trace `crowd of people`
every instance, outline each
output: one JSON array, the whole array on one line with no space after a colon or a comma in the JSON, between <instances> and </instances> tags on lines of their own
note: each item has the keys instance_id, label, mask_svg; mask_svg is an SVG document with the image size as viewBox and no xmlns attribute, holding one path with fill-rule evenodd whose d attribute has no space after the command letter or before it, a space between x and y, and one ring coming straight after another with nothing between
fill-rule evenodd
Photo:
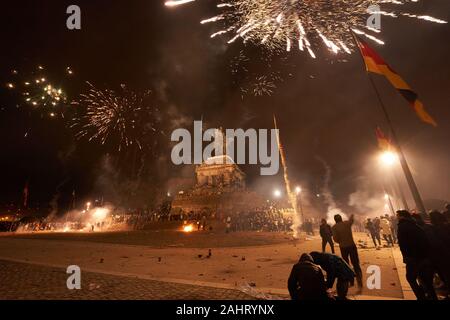
<instances>
[{"instance_id":1,"label":"crowd of people","mask_svg":"<svg viewBox=\"0 0 450 320\"><path fill-rule=\"evenodd\" d=\"M450 205L447 204L445 212L432 211L428 215L412 214L405 210L398 211L396 217L383 216L373 219L367 219L365 226L378 250L381 246L381 235L389 247L397 243L403 256L406 267L406 278L418 300L438 300L435 287L436 279L440 280L442 291L448 300L449 296L450 281ZM292 269L288 282L289 292L293 300L346 300L349 287L354 285L355 279L358 289L358 294L362 292L363 282L357 246L353 237L352 227L354 223L354 216L350 217L349 221L344 221L340 215L336 215L334 219L336 224L332 227L323 219L320 226L320 233L322 240L322 252L314 252L302 254L299 261ZM337 284L336 288L337 296L332 296L331 289L337 279ZM335 243L339 244L340 256L336 255L334 248ZM332 254L325 252L328 244L331 248Z\"/></svg>"},{"instance_id":2,"label":"crowd of people","mask_svg":"<svg viewBox=\"0 0 450 320\"><path fill-rule=\"evenodd\" d=\"M406 267L406 278L418 300L422 300L429 299L436 300L437 297L433 283L436 275L439 277L448 293L450 276L450 223L448 219L448 215L450 207L447 205L447 211L443 213L436 211L431 212L427 217L430 223L425 222L421 214L412 214L404 210L398 212L398 241Z\"/></svg>"},{"instance_id":3,"label":"crowd of people","mask_svg":"<svg viewBox=\"0 0 450 320\"><path fill-rule=\"evenodd\" d=\"M373 241L375 247L378 249L383 246L381 240L383 238L387 243L388 246L394 246L395 243L397 243L397 228L398 222L395 216L384 215L386 216L377 217L374 219L367 219L365 226Z\"/></svg>"},{"instance_id":4,"label":"crowd of people","mask_svg":"<svg viewBox=\"0 0 450 320\"><path fill-rule=\"evenodd\" d=\"M255 209L254 211L245 212L241 212L233 218L229 216L227 222L231 221L230 231L256 231L279 232L285 232L289 231L292 225L292 217L284 217L282 213L276 210Z\"/></svg>"},{"instance_id":5,"label":"crowd of people","mask_svg":"<svg viewBox=\"0 0 450 320\"><path fill-rule=\"evenodd\" d=\"M332 228L325 220L322 220L320 228L320 234L323 240L322 245L322 253L316 252L307 253L302 255L298 263L292 269L288 282L288 289L293 300L329 300L336 299L331 295L331 291L337 278L337 299L346 300L349 287L353 286L356 279L359 293L362 291L363 282L357 247L353 237L352 227L354 222L354 215L348 221L344 221L341 215L336 215L334 219L336 223ZM341 256L325 253L326 244L330 244L332 250L334 253L334 242L339 244ZM327 276L325 282L324 270Z\"/></svg>"}]
</instances>

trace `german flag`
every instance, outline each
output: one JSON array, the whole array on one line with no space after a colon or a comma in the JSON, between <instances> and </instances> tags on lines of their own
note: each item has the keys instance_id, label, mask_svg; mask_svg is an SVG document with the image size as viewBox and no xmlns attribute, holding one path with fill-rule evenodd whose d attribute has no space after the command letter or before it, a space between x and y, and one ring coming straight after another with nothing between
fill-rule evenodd
<instances>
[{"instance_id":1,"label":"german flag","mask_svg":"<svg viewBox=\"0 0 450 320\"><path fill-rule=\"evenodd\" d=\"M388 151L393 150L393 145L392 147L391 141L384 133L381 129L382 128L377 127L376 130L376 135L378 142L379 148L384 151Z\"/></svg>"},{"instance_id":2,"label":"german flag","mask_svg":"<svg viewBox=\"0 0 450 320\"><path fill-rule=\"evenodd\" d=\"M436 127L437 125L436 121L426 111L418 96L398 74L369 46L364 41L357 39L358 44L366 65L366 71L385 76L388 80L408 102L421 120Z\"/></svg>"}]
</instances>

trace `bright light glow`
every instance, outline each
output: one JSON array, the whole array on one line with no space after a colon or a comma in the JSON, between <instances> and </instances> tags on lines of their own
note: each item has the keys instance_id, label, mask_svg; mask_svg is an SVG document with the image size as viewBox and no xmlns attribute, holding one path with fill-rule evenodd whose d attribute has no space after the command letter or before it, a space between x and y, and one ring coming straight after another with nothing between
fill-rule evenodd
<instances>
[{"instance_id":1,"label":"bright light glow","mask_svg":"<svg viewBox=\"0 0 450 320\"><path fill-rule=\"evenodd\" d=\"M302 192L302 188L298 186L298 188L297 186L295 190L297 195L301 194Z\"/></svg>"},{"instance_id":2,"label":"bright light glow","mask_svg":"<svg viewBox=\"0 0 450 320\"><path fill-rule=\"evenodd\" d=\"M106 208L97 208L94 210L93 217L96 221L102 221L106 219L109 214L110 210Z\"/></svg>"},{"instance_id":3,"label":"bright light glow","mask_svg":"<svg viewBox=\"0 0 450 320\"><path fill-rule=\"evenodd\" d=\"M183 228L183 232L189 233L194 231L194 226L191 224L187 225L186 224Z\"/></svg>"},{"instance_id":4,"label":"bright light glow","mask_svg":"<svg viewBox=\"0 0 450 320\"><path fill-rule=\"evenodd\" d=\"M276 198L280 198L282 195L281 191L277 189L274 191L274 195Z\"/></svg>"},{"instance_id":5,"label":"bright light glow","mask_svg":"<svg viewBox=\"0 0 450 320\"><path fill-rule=\"evenodd\" d=\"M383 165L387 166L391 166L395 164L398 159L398 157L396 153L389 151L384 151L380 156L380 160Z\"/></svg>"}]
</instances>

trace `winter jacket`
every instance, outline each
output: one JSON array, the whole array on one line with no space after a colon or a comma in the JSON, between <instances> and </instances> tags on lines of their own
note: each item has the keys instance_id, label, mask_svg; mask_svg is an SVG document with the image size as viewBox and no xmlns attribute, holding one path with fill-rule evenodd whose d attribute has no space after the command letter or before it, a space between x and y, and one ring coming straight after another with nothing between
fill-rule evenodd
<instances>
[{"instance_id":1,"label":"winter jacket","mask_svg":"<svg viewBox=\"0 0 450 320\"><path fill-rule=\"evenodd\" d=\"M353 282L356 275L350 266L340 257L336 255L327 253L312 252L311 255L313 258L315 263L319 265L324 269L327 274L327 287L332 288L334 284L336 278L341 279L345 281Z\"/></svg>"},{"instance_id":2,"label":"winter jacket","mask_svg":"<svg viewBox=\"0 0 450 320\"><path fill-rule=\"evenodd\" d=\"M324 239L332 239L332 230L330 225L326 224L321 224L320 227L320 236Z\"/></svg>"},{"instance_id":3,"label":"winter jacket","mask_svg":"<svg viewBox=\"0 0 450 320\"><path fill-rule=\"evenodd\" d=\"M423 260L429 258L430 252L429 253L430 246L424 230L419 226L416 223L413 219L401 219L398 224L398 236L397 234L398 242L405 262L406 264L409 260L418 261Z\"/></svg>"},{"instance_id":4,"label":"winter jacket","mask_svg":"<svg viewBox=\"0 0 450 320\"><path fill-rule=\"evenodd\" d=\"M352 231L353 219L352 217L349 221L345 221L337 223L332 229L333 236L334 240L338 243L341 248L346 248L350 247L355 246L355 242L354 241Z\"/></svg>"},{"instance_id":5,"label":"winter jacket","mask_svg":"<svg viewBox=\"0 0 450 320\"><path fill-rule=\"evenodd\" d=\"M298 263L293 266L288 282L288 289L291 296L292 300L328 300L327 288L325 283L324 276L320 267L314 263L312 258L309 254L304 254Z\"/></svg>"},{"instance_id":6,"label":"winter jacket","mask_svg":"<svg viewBox=\"0 0 450 320\"><path fill-rule=\"evenodd\" d=\"M383 218L381 221L380 226L381 224L382 234L385 235L392 235L392 231L390 223L387 219Z\"/></svg>"},{"instance_id":7,"label":"winter jacket","mask_svg":"<svg viewBox=\"0 0 450 320\"><path fill-rule=\"evenodd\" d=\"M368 221L366 224L366 228L370 233L372 235L376 235L376 229L372 221Z\"/></svg>"}]
</instances>

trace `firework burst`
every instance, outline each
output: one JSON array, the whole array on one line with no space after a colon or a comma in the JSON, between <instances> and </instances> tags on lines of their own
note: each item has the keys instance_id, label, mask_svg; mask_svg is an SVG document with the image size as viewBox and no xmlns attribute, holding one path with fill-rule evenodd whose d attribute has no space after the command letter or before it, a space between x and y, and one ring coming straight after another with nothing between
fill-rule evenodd
<instances>
[{"instance_id":1,"label":"firework burst","mask_svg":"<svg viewBox=\"0 0 450 320\"><path fill-rule=\"evenodd\" d=\"M272 51L267 54L253 56L252 60L248 57L251 52L240 50L238 54L232 55L229 66L232 77L232 82L235 87L239 88L242 100L246 95L261 96L271 96L276 90L279 84L283 82L285 77L289 77L293 76L290 72L294 65L290 63L286 56L279 54L274 54Z\"/></svg>"},{"instance_id":2,"label":"firework burst","mask_svg":"<svg viewBox=\"0 0 450 320\"><path fill-rule=\"evenodd\" d=\"M254 80L257 80L253 83L252 90L254 95L257 96L265 96L263 95L271 96L277 87L277 81L281 81L281 76L280 78L278 74L270 74L266 75L263 75L259 76Z\"/></svg>"},{"instance_id":3,"label":"firework burst","mask_svg":"<svg viewBox=\"0 0 450 320\"><path fill-rule=\"evenodd\" d=\"M82 107L84 111L83 115L74 119L74 124L71 126L79 131L76 134L77 138L86 138L90 141L96 140L105 145L109 141L117 147L119 152L128 147L136 146L142 151L147 142L146 137L157 132L156 128L158 121L158 109L153 107L149 101L151 95L151 91L146 91L142 93L136 93L127 89L125 85L121 85L121 89L117 92L112 90L107 89L99 90L88 82L89 89L87 93L81 95L79 100L72 104Z\"/></svg>"},{"instance_id":4,"label":"firework burst","mask_svg":"<svg viewBox=\"0 0 450 320\"><path fill-rule=\"evenodd\" d=\"M11 90L18 92L25 103L48 113L52 117L54 117L58 111L58 107L64 106L68 104L68 99L66 93L62 88L62 87L52 83L43 66L39 66L29 74L23 77L20 72L16 70L12 70L11 73L14 77L13 81L6 84L6 87ZM72 75L73 72L69 66L66 70L66 75Z\"/></svg>"},{"instance_id":5,"label":"firework burst","mask_svg":"<svg viewBox=\"0 0 450 320\"><path fill-rule=\"evenodd\" d=\"M392 18L403 16L438 23L447 23L445 21L424 15L417 15L397 10L399 6L412 2L418 2L419 0L278 0L218 0L217 7L220 13L202 20L201 24L215 23L220 26L210 37L213 38L221 36L226 37L229 44L241 39L246 42L262 45L271 50L283 50L290 51L296 48L301 51L307 51L311 57L316 58L315 48L318 43L323 43L327 49L335 53L343 52L349 54L354 46L351 32L364 36L380 44L384 43L377 35L380 30L370 27L367 23L369 16L376 14ZM201 0L175 0L164 3L169 7L174 7Z\"/></svg>"}]
</instances>

